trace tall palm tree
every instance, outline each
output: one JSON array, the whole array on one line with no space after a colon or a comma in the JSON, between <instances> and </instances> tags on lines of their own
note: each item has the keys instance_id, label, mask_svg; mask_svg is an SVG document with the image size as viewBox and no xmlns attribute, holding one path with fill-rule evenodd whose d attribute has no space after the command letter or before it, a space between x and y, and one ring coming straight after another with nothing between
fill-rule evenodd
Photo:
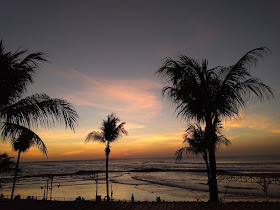
<instances>
[{"instance_id":1,"label":"tall palm tree","mask_svg":"<svg viewBox=\"0 0 280 210\"><path fill-rule=\"evenodd\" d=\"M107 197L107 201L111 200L110 199L109 194L109 188L108 167L108 163L110 151L110 144L120 138L123 134L126 135L129 133L124 129L125 122L123 122L118 125L120 121L120 120L115 114L112 114L108 115L106 120L103 120L102 127L99 129L102 131L94 131L89 133L86 138L85 142L89 142L90 140L99 142L105 144L106 167L106 179Z\"/></svg>"},{"instance_id":2,"label":"tall palm tree","mask_svg":"<svg viewBox=\"0 0 280 210\"><path fill-rule=\"evenodd\" d=\"M34 76L39 66L39 64L46 61L44 53L40 52L32 53L25 56L28 50L18 50L14 52L8 52L6 51L2 41L0 41L0 87L1 91L0 96L0 135L3 142L9 139L18 137L22 131L18 128L25 127L32 130L41 126L42 127L48 128L59 123L64 124L68 129L68 127L74 131L77 124L78 116L73 106L65 100L61 99L51 98L45 94L36 94L23 98L23 97L27 90L28 85L32 84ZM9 132L12 126L14 126L13 133Z\"/></svg>"},{"instance_id":3,"label":"tall palm tree","mask_svg":"<svg viewBox=\"0 0 280 210\"><path fill-rule=\"evenodd\" d=\"M3 173L11 173L15 167L13 166L17 164L11 159L14 158L7 155L9 154L5 153L0 153L0 174Z\"/></svg>"},{"instance_id":4,"label":"tall palm tree","mask_svg":"<svg viewBox=\"0 0 280 210\"><path fill-rule=\"evenodd\" d=\"M208 148L207 144L208 142L206 138L205 137L205 132L201 127L199 124L193 125L191 123L183 137L184 138L183 143L187 143L190 145L187 147L183 147L176 151L175 156L176 154L176 159L178 160L182 159L183 152L187 153L191 153L197 155L201 153L206 164L208 180L208 184L209 184L210 178L210 170L208 158ZM215 135L216 141L216 147L219 145L223 144L227 146L232 143L223 135L222 135L220 129L222 128L219 123L216 126L216 131ZM217 135L217 134L221 134L221 135Z\"/></svg>"},{"instance_id":5,"label":"tall palm tree","mask_svg":"<svg viewBox=\"0 0 280 210\"><path fill-rule=\"evenodd\" d=\"M11 195L11 199L13 199L14 192L16 181L18 170L19 162L21 153L24 152L26 152L29 148L33 146L37 146L40 151L47 156L47 149L44 143L40 137L35 133L29 129L26 128L21 126L17 126L17 130L18 128L20 130L20 134L18 138L16 138L12 139L12 146L13 150L18 152L17 162L16 163L15 174L13 182L12 192ZM11 126L11 128L14 128L14 126Z\"/></svg>"},{"instance_id":6,"label":"tall palm tree","mask_svg":"<svg viewBox=\"0 0 280 210\"><path fill-rule=\"evenodd\" d=\"M156 72L165 78L168 84L162 89L163 95L169 98L174 102L178 117L182 117L182 119L194 120L198 122L203 122L206 124L205 131L205 136L208 142L208 147L210 167L210 172L211 176L209 184L210 201L219 201L216 174L215 139L215 135L214 126L219 119L227 118L238 117L241 109L246 107L248 101L255 98L260 100L273 98L273 93L271 88L263 83L260 79L253 77L250 72L250 67L255 66L260 58L269 53L269 48L261 47L252 50L248 52L234 65L227 67L218 66L212 69L208 69L208 61L203 59L201 63L196 60L188 57L184 55L180 55L177 60L167 58L162 67Z\"/></svg>"}]
</instances>

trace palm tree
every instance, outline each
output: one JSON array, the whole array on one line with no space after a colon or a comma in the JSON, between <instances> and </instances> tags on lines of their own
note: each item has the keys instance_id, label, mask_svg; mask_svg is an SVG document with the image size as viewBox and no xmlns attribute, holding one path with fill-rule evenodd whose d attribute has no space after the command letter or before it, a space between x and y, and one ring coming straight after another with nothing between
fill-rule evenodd
<instances>
[{"instance_id":1,"label":"palm tree","mask_svg":"<svg viewBox=\"0 0 280 210\"><path fill-rule=\"evenodd\" d=\"M187 153L191 153L197 155L201 153L206 164L208 180L208 184L209 184L210 178L210 170L208 158L208 151L207 140L205 137L205 132L201 127L199 124L193 125L191 123L183 137L184 138L183 143L188 143L189 145L188 147L184 147L177 150L175 154L177 160L181 160L184 152ZM232 143L223 135L222 135L220 129L222 128L218 123L216 126L216 131L215 135L216 141L216 147L219 145L223 144L227 146ZM221 135L217 135L217 134L221 134Z\"/></svg>"},{"instance_id":2,"label":"palm tree","mask_svg":"<svg viewBox=\"0 0 280 210\"><path fill-rule=\"evenodd\" d=\"M203 59L201 63L198 61L181 54L177 60L167 58L162 67L156 72L165 78L168 84L162 89L163 95L168 97L175 105L175 109L179 118L198 121L198 123L203 122L206 124L205 131L205 137L208 142L208 147L210 167L210 173L211 175L209 185L210 201L219 201L216 174L215 139L215 135L214 126L219 119L227 118L238 117L241 109L246 107L248 101L255 98L260 100L273 98L272 89L266 85L259 79L252 76L250 70L251 65L256 66L258 59L262 59L264 55L268 54L269 48L261 47L248 52L234 65L227 67L223 67L219 66L212 69L208 69L208 61Z\"/></svg>"},{"instance_id":3,"label":"palm tree","mask_svg":"<svg viewBox=\"0 0 280 210\"><path fill-rule=\"evenodd\" d=\"M123 122L118 125L120 121L120 119L114 114L110 114L112 115L108 115L106 120L103 120L102 127L99 129L102 131L94 131L89 133L86 138L85 142L89 142L90 140L99 142L105 144L106 167L106 177L107 197L107 201L111 200L110 199L109 194L109 189L108 168L108 162L110 151L110 144L118 139L122 136L122 134L126 135L129 133L124 129L125 122Z\"/></svg>"},{"instance_id":4,"label":"palm tree","mask_svg":"<svg viewBox=\"0 0 280 210\"><path fill-rule=\"evenodd\" d=\"M45 55L41 52L31 53L24 57L28 50L18 50L14 53L6 51L2 41L0 41L0 87L1 91L0 98L0 133L2 141L18 137L22 132L19 128L24 127L31 129L42 127L48 128L59 123L63 124L67 127L74 131L77 123L78 116L73 106L65 100L61 99L51 98L45 94L36 94L23 98L23 96L27 91L28 85L33 83L33 78L41 62L46 62ZM14 125L14 129L10 128Z\"/></svg>"},{"instance_id":5,"label":"palm tree","mask_svg":"<svg viewBox=\"0 0 280 210\"><path fill-rule=\"evenodd\" d=\"M8 155L7 153L3 153L1 154L0 152L0 174L7 173L12 173L10 172L14 171L14 165L16 165L16 163L10 159L14 158L9 156ZM2 185L2 180L0 177L0 189L1 191L3 184Z\"/></svg>"},{"instance_id":6,"label":"palm tree","mask_svg":"<svg viewBox=\"0 0 280 210\"><path fill-rule=\"evenodd\" d=\"M0 152L0 174L3 173L10 173L12 172L14 168L15 162L10 159L14 158L9 156L8 155L7 153L3 153L1 154Z\"/></svg>"},{"instance_id":7,"label":"palm tree","mask_svg":"<svg viewBox=\"0 0 280 210\"><path fill-rule=\"evenodd\" d=\"M26 152L29 148L33 146L37 146L40 151L47 156L47 149L44 143L40 137L35 133L29 129L28 129L24 127L18 126L16 127L20 130L20 134L18 138L12 139L12 146L13 150L18 152L17 162L16 163L15 174L13 182L12 192L11 195L11 199L13 199L14 192L16 181L18 169L19 164L20 156L22 152ZM11 126L11 128L14 128L14 126Z\"/></svg>"}]
</instances>

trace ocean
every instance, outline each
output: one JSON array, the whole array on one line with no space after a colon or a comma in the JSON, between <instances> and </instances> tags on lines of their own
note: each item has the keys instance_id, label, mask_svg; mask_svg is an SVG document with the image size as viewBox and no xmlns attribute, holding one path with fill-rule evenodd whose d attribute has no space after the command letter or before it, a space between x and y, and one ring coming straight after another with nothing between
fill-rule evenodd
<instances>
[{"instance_id":1,"label":"ocean","mask_svg":"<svg viewBox=\"0 0 280 210\"><path fill-rule=\"evenodd\" d=\"M177 161L173 158L131 159L109 159L109 170L110 196L115 200L121 200L126 201L130 200L132 193L136 201L156 201L157 196L166 201L195 201L198 199L202 201L208 201L209 195L207 181L206 167L202 157L187 157L180 161ZM98 160L56 161L30 162L21 162L20 167L22 171L19 175L15 190L15 195L21 194L21 198L25 198L29 196L39 199L46 198L51 196L53 200L74 200L79 196L87 200L95 200L97 193L102 199L106 196L105 169L105 158ZM217 157L217 170L221 170L233 173L280 173L280 156L253 156L239 157ZM226 201L266 201L266 196L262 188L261 184L253 180L241 181L237 176L230 179L225 175L217 175L219 193L219 197ZM268 187L268 196L271 201L280 201L280 177L272 179ZM0 192L7 197L11 194L12 182L8 182L2 179ZM51 180L47 177L41 176L48 174L59 174L59 176L54 176L53 181L52 190L50 190ZM80 175L72 175L78 172L93 171L99 171L103 172L93 174L81 173L77 173ZM0 175L4 178L8 178L12 175Z\"/></svg>"}]
</instances>

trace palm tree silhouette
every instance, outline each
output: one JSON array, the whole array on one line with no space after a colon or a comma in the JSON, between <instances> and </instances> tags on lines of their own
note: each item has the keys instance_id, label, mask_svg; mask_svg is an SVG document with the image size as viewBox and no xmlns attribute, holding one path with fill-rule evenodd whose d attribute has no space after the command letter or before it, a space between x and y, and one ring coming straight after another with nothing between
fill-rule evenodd
<instances>
[{"instance_id":1,"label":"palm tree silhouette","mask_svg":"<svg viewBox=\"0 0 280 210\"><path fill-rule=\"evenodd\" d=\"M74 131L77 124L78 116L73 106L65 100L61 99L51 98L45 94L36 94L23 98L23 96L27 91L27 86L33 83L34 75L38 69L40 63L48 61L45 58L44 53L40 52L32 53L24 57L28 50L18 50L14 53L6 51L2 41L0 43L0 87L1 91L0 100L0 133L2 142L8 139L17 138L23 132L19 129L25 127L31 129L42 127L48 128L59 123L63 124L67 127Z\"/></svg>"},{"instance_id":2,"label":"palm tree silhouette","mask_svg":"<svg viewBox=\"0 0 280 210\"><path fill-rule=\"evenodd\" d=\"M183 143L188 143L189 145L188 147L184 147L177 150L175 154L177 160L181 160L184 152L187 153L191 153L197 155L201 153L206 164L208 180L208 184L209 184L210 178L210 170L208 158L208 147L207 143L208 143L207 139L205 137L205 132L201 127L199 124L190 124L183 137L184 138ZM222 128L219 123L216 126L215 139L216 137L216 147L219 145L223 144L227 146L232 143L223 135L221 133L221 128ZM216 134L220 134L222 135L218 135Z\"/></svg>"},{"instance_id":3,"label":"palm tree silhouette","mask_svg":"<svg viewBox=\"0 0 280 210\"><path fill-rule=\"evenodd\" d=\"M3 153L1 154L0 152L0 174L3 173L11 173L13 171L14 167L14 165L15 165L17 164L13 161L12 160L13 157L8 156L8 154L7 153Z\"/></svg>"},{"instance_id":4,"label":"palm tree silhouette","mask_svg":"<svg viewBox=\"0 0 280 210\"><path fill-rule=\"evenodd\" d=\"M110 151L110 144L118 139L122 136L122 134L126 135L129 133L124 129L125 122L123 122L118 125L120 121L120 119L114 114L110 114L112 115L108 115L106 120L103 120L102 127L99 129L102 131L94 131L89 133L86 138L85 142L89 142L90 140L99 142L105 144L106 167L106 177L107 201L111 200L110 199L109 194L109 189L108 168L108 162Z\"/></svg>"},{"instance_id":5,"label":"palm tree silhouette","mask_svg":"<svg viewBox=\"0 0 280 210\"><path fill-rule=\"evenodd\" d=\"M20 133L18 138L12 139L12 146L13 150L18 152L17 162L16 163L15 174L13 182L12 192L11 195L11 199L13 199L14 192L16 181L18 170L20 155L22 152L26 152L29 148L33 146L37 146L40 151L47 156L47 149L44 143L40 137L35 133L29 129L18 125L15 127L20 130ZM12 126L13 129L15 126Z\"/></svg>"},{"instance_id":6,"label":"palm tree silhouette","mask_svg":"<svg viewBox=\"0 0 280 210\"><path fill-rule=\"evenodd\" d=\"M177 117L181 117L183 119L194 120L199 123L203 121L206 125L205 130L205 137L208 142L208 147L210 167L210 176L209 189L211 201L219 201L216 174L215 139L214 125L221 119L226 118L238 117L241 109L246 107L247 102L255 98L260 100L273 98L272 89L266 85L258 78L253 77L250 72L250 67L256 66L258 59L262 59L264 55L268 54L269 48L261 47L248 52L234 65L227 67L218 66L212 69L208 69L208 61L203 59L201 63L196 60L183 55L179 55L178 60L167 58L162 66L156 73L164 77L169 85L165 86L162 90L163 95L168 97L175 105L175 109L177 113Z\"/></svg>"}]
</instances>

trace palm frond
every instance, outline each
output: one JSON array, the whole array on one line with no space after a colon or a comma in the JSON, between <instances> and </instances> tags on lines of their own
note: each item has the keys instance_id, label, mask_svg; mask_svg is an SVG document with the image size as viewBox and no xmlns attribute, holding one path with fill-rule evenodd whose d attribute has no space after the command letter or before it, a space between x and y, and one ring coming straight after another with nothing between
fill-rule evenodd
<instances>
[{"instance_id":1,"label":"palm frond","mask_svg":"<svg viewBox=\"0 0 280 210\"><path fill-rule=\"evenodd\" d=\"M181 160L182 158L183 152L185 152L186 147L184 147L179 149L175 152L176 161L177 160Z\"/></svg>"},{"instance_id":2,"label":"palm frond","mask_svg":"<svg viewBox=\"0 0 280 210\"><path fill-rule=\"evenodd\" d=\"M85 142L94 141L98 141L96 142L104 143L105 145L106 141L104 137L104 133L103 131L99 132L97 131L93 131L91 132L87 135L87 136L85 140Z\"/></svg>"},{"instance_id":3,"label":"palm frond","mask_svg":"<svg viewBox=\"0 0 280 210\"><path fill-rule=\"evenodd\" d=\"M200 124L196 123L197 124L189 124L189 125L183 136L183 143L187 143L189 145L188 147L184 147L176 151L176 158L177 160L182 158L182 156L183 152L195 154L200 154L204 155L207 154L209 143L209 141L205 135L205 131L201 128ZM218 118L215 122L214 126L215 138L215 148L217 148L217 146L222 145L222 144L227 146L231 144L231 142L223 135L219 135L219 136L216 134L221 134L222 126L219 119Z\"/></svg>"},{"instance_id":4,"label":"palm frond","mask_svg":"<svg viewBox=\"0 0 280 210\"><path fill-rule=\"evenodd\" d=\"M38 62L47 62L47 59L45 57L45 53L41 52L35 52L37 53L32 53L26 56L18 65L21 67L25 67L25 68L34 70L38 67L40 63Z\"/></svg>"},{"instance_id":5,"label":"palm frond","mask_svg":"<svg viewBox=\"0 0 280 210\"><path fill-rule=\"evenodd\" d=\"M262 47L250 51L243 56L235 65L229 67L218 69L217 73L220 84L216 94L215 99L219 113L224 116L228 116L230 117L234 115L238 116L240 108L244 108L249 100L256 99L262 100L267 99L272 99L274 96L273 91L270 87L266 85L259 79L255 78L251 75L250 70L251 66L256 66L259 59L263 59L264 55L267 55L270 51L268 48Z\"/></svg>"},{"instance_id":6,"label":"palm frond","mask_svg":"<svg viewBox=\"0 0 280 210\"><path fill-rule=\"evenodd\" d=\"M0 153L0 174L3 173L10 173L14 170L14 166L17 164L13 161L12 160L13 157L10 157L6 154L8 153Z\"/></svg>"},{"instance_id":7,"label":"palm frond","mask_svg":"<svg viewBox=\"0 0 280 210\"><path fill-rule=\"evenodd\" d=\"M174 60L170 58L167 58L163 65L156 73L161 75L166 81L169 85L164 87L162 90L162 94L168 98L174 103L175 107L175 112L177 113L177 117L180 117L182 120L187 119L194 119L200 121L204 120L205 113L209 104L206 99L208 92L210 81L214 74L212 71L207 71L208 60L202 60L201 64L198 61L183 55L178 56L178 60Z\"/></svg>"},{"instance_id":8,"label":"palm frond","mask_svg":"<svg viewBox=\"0 0 280 210\"><path fill-rule=\"evenodd\" d=\"M111 140L110 142L112 142L116 140L121 137L123 136L121 135L128 135L128 133L126 129L125 130L124 126L126 123L124 122L120 124L119 124L112 133Z\"/></svg>"},{"instance_id":9,"label":"palm frond","mask_svg":"<svg viewBox=\"0 0 280 210\"><path fill-rule=\"evenodd\" d=\"M195 148L191 147L185 147L178 149L175 153L176 160L181 160L183 156L183 153L188 154L186 153L191 153L195 155L199 154L201 152L198 152Z\"/></svg>"},{"instance_id":10,"label":"palm frond","mask_svg":"<svg viewBox=\"0 0 280 210\"><path fill-rule=\"evenodd\" d=\"M175 153L176 160L181 160L184 152L185 152L187 147L183 147L183 148L178 149Z\"/></svg>"},{"instance_id":11,"label":"palm frond","mask_svg":"<svg viewBox=\"0 0 280 210\"><path fill-rule=\"evenodd\" d=\"M65 125L66 129L68 127L74 131L77 125L78 116L72 105L66 101L62 99L53 99L45 94L35 94L18 101L18 102L6 107L1 110L0 115L1 119L6 122L17 124L30 128L36 128L40 126L48 128L55 125L57 122Z\"/></svg>"},{"instance_id":12,"label":"palm frond","mask_svg":"<svg viewBox=\"0 0 280 210\"><path fill-rule=\"evenodd\" d=\"M231 144L230 140L229 140L223 135L219 135L221 136L217 136L216 145L217 146L218 145L222 145L222 144L226 146L232 145Z\"/></svg>"},{"instance_id":13,"label":"palm frond","mask_svg":"<svg viewBox=\"0 0 280 210\"><path fill-rule=\"evenodd\" d=\"M234 87L234 89L244 96L245 99L243 100L247 101L254 97L261 100L268 99L272 99L274 96L272 88L271 88L263 83L260 79L252 77L242 82L241 82Z\"/></svg>"},{"instance_id":14,"label":"palm frond","mask_svg":"<svg viewBox=\"0 0 280 210\"><path fill-rule=\"evenodd\" d=\"M2 128L1 137L4 139L8 138L6 137L12 138L11 143L12 141L12 146L15 151L21 150L23 152L30 148L30 147L35 146L44 154L47 156L47 149L42 139L35 133L31 130L25 127L21 126L17 124L9 123L6 122L2 124Z\"/></svg>"},{"instance_id":15,"label":"palm frond","mask_svg":"<svg viewBox=\"0 0 280 210\"><path fill-rule=\"evenodd\" d=\"M258 47L260 48L256 48L252 50L251 50L244 55L233 67L232 73L233 72L237 71L235 69L241 70L241 71L245 69L250 69L252 65L255 66L258 64L259 59L263 59L263 57L271 52L271 51L269 48L265 47Z\"/></svg>"}]
</instances>

